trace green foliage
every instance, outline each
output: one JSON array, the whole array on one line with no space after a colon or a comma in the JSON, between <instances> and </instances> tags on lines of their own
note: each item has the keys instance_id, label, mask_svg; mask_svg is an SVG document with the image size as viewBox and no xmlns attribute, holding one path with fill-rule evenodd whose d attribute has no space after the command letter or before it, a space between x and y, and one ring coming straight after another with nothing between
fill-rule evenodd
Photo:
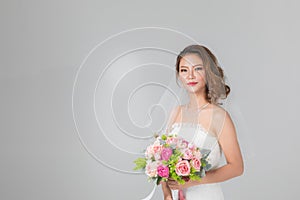
<instances>
[{"instance_id":1,"label":"green foliage","mask_svg":"<svg viewBox=\"0 0 300 200\"><path fill-rule=\"evenodd\" d=\"M192 180L201 180L201 175L200 177L201 173L201 172L196 170L195 168L191 167L190 172L189 178Z\"/></svg>"},{"instance_id":2,"label":"green foliage","mask_svg":"<svg viewBox=\"0 0 300 200\"><path fill-rule=\"evenodd\" d=\"M190 177L191 180L196 180L200 181L201 179L199 176L193 175L191 176Z\"/></svg>"},{"instance_id":3,"label":"green foliage","mask_svg":"<svg viewBox=\"0 0 300 200\"><path fill-rule=\"evenodd\" d=\"M146 167L146 158L137 158L134 162L136 165L136 167L132 170L136 170L143 169Z\"/></svg>"},{"instance_id":4,"label":"green foliage","mask_svg":"<svg viewBox=\"0 0 300 200\"><path fill-rule=\"evenodd\" d=\"M211 168L211 164L209 164L207 160L207 155L205 158L204 156L201 160L201 168L206 171L207 171Z\"/></svg>"},{"instance_id":5,"label":"green foliage","mask_svg":"<svg viewBox=\"0 0 300 200\"><path fill-rule=\"evenodd\" d=\"M169 179L164 177L163 176L162 181L167 181Z\"/></svg>"},{"instance_id":6,"label":"green foliage","mask_svg":"<svg viewBox=\"0 0 300 200\"><path fill-rule=\"evenodd\" d=\"M156 181L156 185L159 185L161 180L162 180L162 177L158 176Z\"/></svg>"},{"instance_id":7,"label":"green foliage","mask_svg":"<svg viewBox=\"0 0 300 200\"><path fill-rule=\"evenodd\" d=\"M170 144L165 143L164 146L165 147L170 147Z\"/></svg>"},{"instance_id":8,"label":"green foliage","mask_svg":"<svg viewBox=\"0 0 300 200\"><path fill-rule=\"evenodd\" d=\"M201 178L202 177L204 176L201 176L201 171L197 171L196 173L195 171L195 175ZM202 169L202 171L203 171L203 170Z\"/></svg>"},{"instance_id":9,"label":"green foliage","mask_svg":"<svg viewBox=\"0 0 300 200\"><path fill-rule=\"evenodd\" d=\"M180 184L184 184L185 182L182 178L182 177L177 175L175 171L176 170L172 171L171 176L171 178L178 182Z\"/></svg>"},{"instance_id":10,"label":"green foliage","mask_svg":"<svg viewBox=\"0 0 300 200\"><path fill-rule=\"evenodd\" d=\"M166 140L167 138L167 137L164 133L161 137L162 140Z\"/></svg>"},{"instance_id":11,"label":"green foliage","mask_svg":"<svg viewBox=\"0 0 300 200\"><path fill-rule=\"evenodd\" d=\"M162 160L162 164L164 165L168 165L168 161Z\"/></svg>"}]
</instances>

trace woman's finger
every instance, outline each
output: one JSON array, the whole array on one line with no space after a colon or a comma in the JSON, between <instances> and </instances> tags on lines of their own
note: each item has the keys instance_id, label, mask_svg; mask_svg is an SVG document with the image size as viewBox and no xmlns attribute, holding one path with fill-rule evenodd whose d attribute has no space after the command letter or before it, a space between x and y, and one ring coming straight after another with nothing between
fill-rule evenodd
<instances>
[{"instance_id":1,"label":"woman's finger","mask_svg":"<svg viewBox=\"0 0 300 200\"><path fill-rule=\"evenodd\" d=\"M169 182L168 180L168 183L169 187L174 187L172 188L177 187L178 187L178 185L176 181L171 181Z\"/></svg>"},{"instance_id":2,"label":"woman's finger","mask_svg":"<svg viewBox=\"0 0 300 200\"><path fill-rule=\"evenodd\" d=\"M177 186L170 186L170 189L174 190L178 190L180 188Z\"/></svg>"},{"instance_id":3,"label":"woman's finger","mask_svg":"<svg viewBox=\"0 0 300 200\"><path fill-rule=\"evenodd\" d=\"M175 185L177 183L174 181L168 181L168 185Z\"/></svg>"}]
</instances>

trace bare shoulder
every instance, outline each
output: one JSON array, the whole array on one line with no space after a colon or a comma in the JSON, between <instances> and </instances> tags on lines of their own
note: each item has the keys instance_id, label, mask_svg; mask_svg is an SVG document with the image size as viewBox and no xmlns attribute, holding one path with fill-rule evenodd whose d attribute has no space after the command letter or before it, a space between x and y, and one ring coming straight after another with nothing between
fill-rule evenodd
<instances>
[{"instance_id":1,"label":"bare shoulder","mask_svg":"<svg viewBox=\"0 0 300 200\"><path fill-rule=\"evenodd\" d=\"M210 104L207 108L207 110L213 115L213 119L215 117L219 118L220 117L225 117L226 115L230 115L229 114L224 108L219 105L215 104Z\"/></svg>"},{"instance_id":2,"label":"bare shoulder","mask_svg":"<svg viewBox=\"0 0 300 200\"><path fill-rule=\"evenodd\" d=\"M210 115L212 129L219 135L224 131L230 129L232 130L234 125L233 124L232 120L228 111L219 105L214 104L210 104L210 105L208 108Z\"/></svg>"}]
</instances>

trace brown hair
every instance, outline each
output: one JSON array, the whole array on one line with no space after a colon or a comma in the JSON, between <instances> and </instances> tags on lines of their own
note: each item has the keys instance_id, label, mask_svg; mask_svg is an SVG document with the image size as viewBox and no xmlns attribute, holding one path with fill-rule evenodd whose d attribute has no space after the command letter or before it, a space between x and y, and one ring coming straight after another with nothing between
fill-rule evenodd
<instances>
[{"instance_id":1,"label":"brown hair","mask_svg":"<svg viewBox=\"0 0 300 200\"><path fill-rule=\"evenodd\" d=\"M219 65L218 61L216 57L207 47L200 45L190 45L185 48L181 51L177 57L176 64L176 76L178 80L179 69L179 65L181 60L185 55L190 54L196 54L202 59L205 71L206 85L206 99L211 103L218 103L218 100L226 98L230 92L230 88L229 86L225 84L224 74L223 70ZM177 85L178 83L176 79Z\"/></svg>"}]
</instances>

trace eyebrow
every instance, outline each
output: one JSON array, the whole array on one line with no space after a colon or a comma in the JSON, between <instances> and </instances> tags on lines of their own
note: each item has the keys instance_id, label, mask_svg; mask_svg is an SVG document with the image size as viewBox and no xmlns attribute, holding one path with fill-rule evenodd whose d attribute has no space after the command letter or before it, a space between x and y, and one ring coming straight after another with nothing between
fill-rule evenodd
<instances>
[{"instance_id":1,"label":"eyebrow","mask_svg":"<svg viewBox=\"0 0 300 200\"><path fill-rule=\"evenodd\" d=\"M203 66L203 64L197 64L192 67L199 66ZM180 66L181 68L186 67L184 68L188 68L188 66Z\"/></svg>"}]
</instances>

